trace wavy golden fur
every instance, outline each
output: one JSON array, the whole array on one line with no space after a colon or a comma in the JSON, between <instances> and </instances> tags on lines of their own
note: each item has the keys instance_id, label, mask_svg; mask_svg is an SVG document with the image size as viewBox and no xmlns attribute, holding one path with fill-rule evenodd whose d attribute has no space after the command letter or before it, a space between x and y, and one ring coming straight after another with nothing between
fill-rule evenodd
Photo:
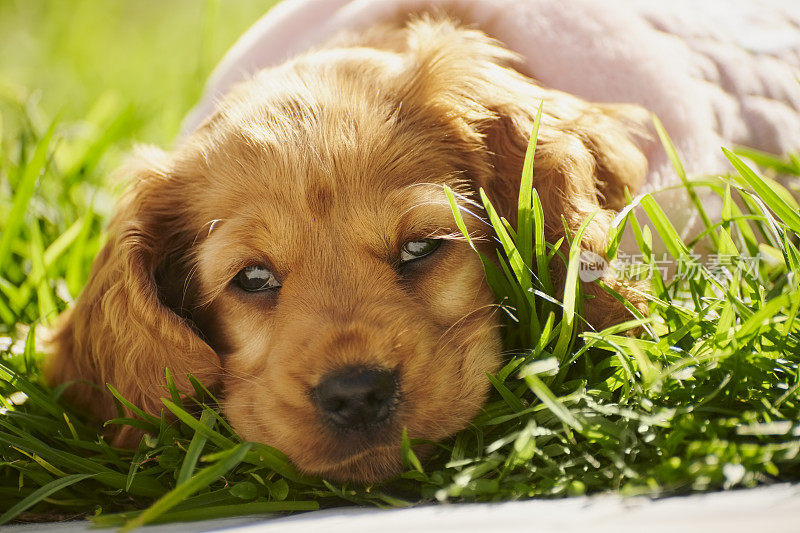
<instances>
[{"instance_id":1,"label":"wavy golden fur","mask_svg":"<svg viewBox=\"0 0 800 533\"><path fill-rule=\"evenodd\" d=\"M485 373L498 369L501 347L495 308L477 256L459 236L442 189L446 184L470 199L482 186L503 216L514 222L521 169L534 114L543 100L544 111L535 160L535 185L544 205L547 237L552 243L564 235L562 215L571 231L598 209L581 245L602 255L611 219L624 202L624 190L637 191L647 166L636 139L648 114L634 106L590 103L541 86L513 69L515 56L485 35L446 18L422 17L348 37L262 72L236 87L202 126L169 154L154 148L140 149L130 176L135 179L108 228L109 240L96 260L85 291L59 325L47 371L52 383L79 380L115 386L125 397L149 411L160 412L166 367L188 391L187 372L221 391L225 413L242 437L279 447L304 471L338 479L375 482L399 471L402 427L412 436L438 440L463 428L482 406L489 389ZM311 394L324 375L352 365L388 368L397 374L398 400L389 421L367 437L331 431L316 410ZM593 284L586 284L588 322L600 328L630 317L624 307ZM267 264L281 281L281 289L247 294L231 285L238 271L251 264ZM69 398L103 419L115 415L113 400L102 388L78 384L68 389ZM437 237L445 244L428 257L399 268L397 257L404 242ZM470 231L488 248L493 245L485 224L469 216ZM643 311L644 299L631 287L606 281ZM125 432L116 435L116 444L134 445L137 435Z\"/></svg>"}]
</instances>

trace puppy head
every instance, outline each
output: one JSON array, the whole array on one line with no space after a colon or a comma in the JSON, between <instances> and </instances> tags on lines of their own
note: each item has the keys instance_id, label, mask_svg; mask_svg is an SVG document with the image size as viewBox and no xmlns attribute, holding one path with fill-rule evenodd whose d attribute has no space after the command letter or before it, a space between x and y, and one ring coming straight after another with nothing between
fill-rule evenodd
<instances>
[{"instance_id":1,"label":"puppy head","mask_svg":"<svg viewBox=\"0 0 800 533\"><path fill-rule=\"evenodd\" d=\"M50 374L55 380L78 376L110 383L152 409L162 394L155 378L167 366L176 374L190 372L223 385L225 413L244 439L265 442L284 451L302 470L335 479L377 481L399 472L401 429L416 437L439 440L464 427L484 403L489 383L484 374L498 368L500 344L493 302L478 258L459 235L443 191L444 184L468 197L483 186L511 221L532 114L544 98L546 111L537 152L537 185L545 201L549 237L564 231L561 214L571 225L618 193L618 182L634 187L642 175L641 158L629 136L627 108L592 106L556 92L544 91L505 65L512 55L481 34L446 22L420 20L391 32L383 51L375 46L323 50L303 56L237 87L220 106L219 111L173 153L158 155L158 165L146 165L110 229L112 237L96 266L86 291L63 328ZM467 216L471 233L490 248L490 235L481 221ZM601 240L604 229L599 226L588 238Z\"/></svg>"},{"instance_id":2,"label":"puppy head","mask_svg":"<svg viewBox=\"0 0 800 533\"><path fill-rule=\"evenodd\" d=\"M267 442L286 452L302 469L332 478L374 481L396 473L400 466L399 440L404 426L411 436L439 440L464 427L482 405L489 386L485 374L498 368L500 347L491 293L484 285L481 264L459 234L442 186L469 193L471 175L490 171L479 135L447 106L418 107L417 80L401 83L407 66L398 54L361 49L320 52L263 75L238 91L245 97L224 103L222 111L196 138L203 160L191 159L188 170L201 166L207 200L196 208L206 211L198 221L219 220L195 246L195 321L225 365L226 413L245 439ZM249 292L250 276L258 277L253 286L266 288Z\"/></svg>"}]
</instances>

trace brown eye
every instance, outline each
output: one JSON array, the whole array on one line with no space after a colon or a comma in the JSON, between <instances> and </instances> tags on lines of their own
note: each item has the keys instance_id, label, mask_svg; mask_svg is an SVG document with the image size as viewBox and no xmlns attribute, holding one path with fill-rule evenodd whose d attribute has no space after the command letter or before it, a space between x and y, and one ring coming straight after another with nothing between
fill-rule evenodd
<instances>
[{"instance_id":1,"label":"brown eye","mask_svg":"<svg viewBox=\"0 0 800 533\"><path fill-rule=\"evenodd\" d=\"M276 289L281 287L281 283L277 279L273 272L263 265L251 265L238 272L233 281L241 289L248 292L257 292L272 289Z\"/></svg>"},{"instance_id":2,"label":"brown eye","mask_svg":"<svg viewBox=\"0 0 800 533\"><path fill-rule=\"evenodd\" d=\"M413 241L409 241L402 246L400 254L400 262L403 264L426 256L432 254L441 244L441 239L428 239Z\"/></svg>"}]
</instances>

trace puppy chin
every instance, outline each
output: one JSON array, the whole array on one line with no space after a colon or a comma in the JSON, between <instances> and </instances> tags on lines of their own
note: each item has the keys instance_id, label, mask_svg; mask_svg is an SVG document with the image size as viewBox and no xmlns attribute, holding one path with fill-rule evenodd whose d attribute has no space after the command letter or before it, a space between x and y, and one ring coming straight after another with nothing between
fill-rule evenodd
<instances>
[{"instance_id":1,"label":"puppy chin","mask_svg":"<svg viewBox=\"0 0 800 533\"><path fill-rule=\"evenodd\" d=\"M308 474L316 475L335 482L354 482L364 484L376 484L390 479L403 472L402 457L402 450L398 438L396 443L389 445L378 445L350 454L346 458L332 462L321 462L298 467ZM429 458L435 449L431 443L414 447L414 454L423 461Z\"/></svg>"},{"instance_id":2,"label":"puppy chin","mask_svg":"<svg viewBox=\"0 0 800 533\"><path fill-rule=\"evenodd\" d=\"M280 440L268 436L268 432L260 430L260 425L247 420L244 424L245 429L240 431L241 437L246 440L265 443L286 452L288 457L301 472L338 482L351 482L370 484L384 481L397 475L402 471L402 453L399 432L388 432L374 441L327 438L322 438L325 432L324 428L309 427L307 432L292 434L290 439L298 441L288 445ZM238 428L243 426L242 422L234 424Z\"/></svg>"},{"instance_id":3,"label":"puppy chin","mask_svg":"<svg viewBox=\"0 0 800 533\"><path fill-rule=\"evenodd\" d=\"M372 447L353 454L343 460L331 463L323 462L302 465L298 465L300 469L310 474L317 475L329 480L337 482L354 482L366 484L381 482L400 474L402 470L401 449L399 445L385 445Z\"/></svg>"}]
</instances>

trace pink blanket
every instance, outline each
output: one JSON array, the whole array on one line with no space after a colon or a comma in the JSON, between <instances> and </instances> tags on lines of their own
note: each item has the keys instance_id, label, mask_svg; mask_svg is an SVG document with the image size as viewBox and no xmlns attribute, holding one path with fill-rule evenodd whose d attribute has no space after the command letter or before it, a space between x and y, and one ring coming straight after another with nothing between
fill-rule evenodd
<instances>
[{"instance_id":1,"label":"pink blanket","mask_svg":"<svg viewBox=\"0 0 800 533\"><path fill-rule=\"evenodd\" d=\"M800 0L671 0L664 2L640 0L285 0L260 19L231 49L214 72L202 101L187 119L185 129L190 132L213 108L214 102L235 83L261 68L275 65L324 41L341 30L358 30L407 10L442 4L525 58L520 70L546 85L594 101L639 103L658 115L672 138L689 173L725 172L730 169L719 148L744 145L776 153L800 149ZM661 147L655 141L646 148L650 169L645 191L654 191L678 181ZM679 216L686 203L681 194L667 191L657 197L677 220L692 218Z\"/></svg>"}]
</instances>

